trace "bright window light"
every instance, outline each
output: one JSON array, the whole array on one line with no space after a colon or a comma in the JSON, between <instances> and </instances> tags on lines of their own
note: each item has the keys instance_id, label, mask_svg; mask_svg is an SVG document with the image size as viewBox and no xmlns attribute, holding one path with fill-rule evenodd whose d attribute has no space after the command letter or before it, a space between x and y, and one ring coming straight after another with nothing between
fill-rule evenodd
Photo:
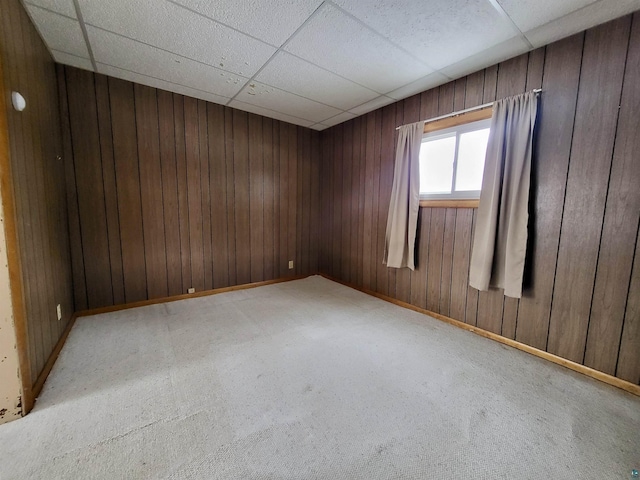
<instances>
[{"instance_id":1,"label":"bright window light","mask_svg":"<svg viewBox=\"0 0 640 480\"><path fill-rule=\"evenodd\" d=\"M463 199L479 198L481 188L485 157L490 128L490 118L434 132L424 136L420 152L420 193L422 198Z\"/></svg>"}]
</instances>

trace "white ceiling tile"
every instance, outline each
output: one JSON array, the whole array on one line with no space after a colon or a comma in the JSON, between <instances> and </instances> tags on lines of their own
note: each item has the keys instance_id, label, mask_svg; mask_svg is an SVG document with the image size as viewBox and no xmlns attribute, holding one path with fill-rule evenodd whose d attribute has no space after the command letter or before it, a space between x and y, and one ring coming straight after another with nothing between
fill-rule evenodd
<instances>
[{"instance_id":1,"label":"white ceiling tile","mask_svg":"<svg viewBox=\"0 0 640 480\"><path fill-rule=\"evenodd\" d=\"M333 126L338 124L352 119L358 116L348 112L344 112L340 114L322 121L322 125L329 127Z\"/></svg>"},{"instance_id":2,"label":"white ceiling tile","mask_svg":"<svg viewBox=\"0 0 640 480\"><path fill-rule=\"evenodd\" d=\"M83 17L86 24L102 28L189 58L194 59L239 75L252 76L275 52L275 48L165 0L79 0Z\"/></svg>"},{"instance_id":3,"label":"white ceiling tile","mask_svg":"<svg viewBox=\"0 0 640 480\"><path fill-rule=\"evenodd\" d=\"M356 84L337 75L285 52L280 51L256 77L258 81L343 110L347 110L378 96L376 92Z\"/></svg>"},{"instance_id":4,"label":"white ceiling tile","mask_svg":"<svg viewBox=\"0 0 640 480\"><path fill-rule=\"evenodd\" d=\"M270 110L269 109L254 105L245 103L237 100L232 100L228 106L241 110L275 119L305 127L309 127L315 123L313 122L285 114L278 111Z\"/></svg>"},{"instance_id":5,"label":"white ceiling tile","mask_svg":"<svg viewBox=\"0 0 640 480\"><path fill-rule=\"evenodd\" d=\"M73 18L77 18L74 4L73 0L28 0L24 3L42 7L57 13Z\"/></svg>"},{"instance_id":6,"label":"white ceiling tile","mask_svg":"<svg viewBox=\"0 0 640 480\"><path fill-rule=\"evenodd\" d=\"M370 101L349 110L352 113L356 115L361 115L377 109L390 104L396 101L395 99L382 95Z\"/></svg>"},{"instance_id":7,"label":"white ceiling tile","mask_svg":"<svg viewBox=\"0 0 640 480\"><path fill-rule=\"evenodd\" d=\"M167 81L173 83L227 97L231 97L239 91L248 79L238 75L234 75L215 68L147 45L115 34L87 26L87 31L93 51L96 62L116 67Z\"/></svg>"},{"instance_id":8,"label":"white ceiling tile","mask_svg":"<svg viewBox=\"0 0 640 480\"><path fill-rule=\"evenodd\" d=\"M444 75L438 72L433 73L391 92L388 92L386 95L395 99L402 99L440 85L445 83L451 80L450 77Z\"/></svg>"},{"instance_id":9,"label":"white ceiling tile","mask_svg":"<svg viewBox=\"0 0 640 480\"><path fill-rule=\"evenodd\" d=\"M278 111L290 116L307 120L313 123L316 123L340 113L339 109L310 100L282 90L256 82L251 82L251 84L246 85L236 98L241 102L258 106L271 110Z\"/></svg>"},{"instance_id":10,"label":"white ceiling tile","mask_svg":"<svg viewBox=\"0 0 640 480\"><path fill-rule=\"evenodd\" d=\"M513 21L523 32L544 24L598 1L599 0L564 0L560 1L556 0L497 0L497 1Z\"/></svg>"},{"instance_id":11,"label":"white ceiling tile","mask_svg":"<svg viewBox=\"0 0 640 480\"><path fill-rule=\"evenodd\" d=\"M280 46L292 35L317 8L323 0L307 0L287 1L277 0L255 1L219 0L214 1L208 0L175 0L175 1L208 17L214 19L273 45Z\"/></svg>"},{"instance_id":12,"label":"white ceiling tile","mask_svg":"<svg viewBox=\"0 0 640 480\"><path fill-rule=\"evenodd\" d=\"M325 4L285 47L287 51L380 93L392 90L426 75L434 71L406 53L391 44L343 12L329 4Z\"/></svg>"},{"instance_id":13,"label":"white ceiling tile","mask_svg":"<svg viewBox=\"0 0 640 480\"><path fill-rule=\"evenodd\" d=\"M173 92L223 105L229 101L229 98L217 95L168 82L136 73L124 70L111 66L98 63L97 65L99 72L106 75L141 84L160 89Z\"/></svg>"},{"instance_id":14,"label":"white ceiling tile","mask_svg":"<svg viewBox=\"0 0 640 480\"><path fill-rule=\"evenodd\" d=\"M432 67L438 69L456 62L514 36L515 32L511 23L502 17L488 0L431 0L427 2L423 0L397 0L390 2L375 0L336 0L335 3L389 39Z\"/></svg>"},{"instance_id":15,"label":"white ceiling tile","mask_svg":"<svg viewBox=\"0 0 640 480\"><path fill-rule=\"evenodd\" d=\"M529 45L518 36L494 46L482 52L476 54L466 59L441 70L441 73L451 78L455 79L508 59L524 53L530 50Z\"/></svg>"},{"instance_id":16,"label":"white ceiling tile","mask_svg":"<svg viewBox=\"0 0 640 480\"><path fill-rule=\"evenodd\" d=\"M53 56L55 61L62 64L67 65L86 70L93 71L93 67L90 59L86 58L79 57L55 50L50 50Z\"/></svg>"},{"instance_id":17,"label":"white ceiling tile","mask_svg":"<svg viewBox=\"0 0 640 480\"><path fill-rule=\"evenodd\" d=\"M79 22L58 14L43 9L29 4L27 8L32 19L50 50L56 50L78 56L88 58L89 55L81 28Z\"/></svg>"},{"instance_id":18,"label":"white ceiling tile","mask_svg":"<svg viewBox=\"0 0 640 480\"><path fill-rule=\"evenodd\" d=\"M613 19L633 12L640 9L640 0L601 0L575 12L541 26L530 31L525 32L525 35L534 47L539 47Z\"/></svg>"},{"instance_id":19,"label":"white ceiling tile","mask_svg":"<svg viewBox=\"0 0 640 480\"><path fill-rule=\"evenodd\" d=\"M308 127L314 130L321 131L326 129L330 127L325 126L320 123Z\"/></svg>"}]
</instances>

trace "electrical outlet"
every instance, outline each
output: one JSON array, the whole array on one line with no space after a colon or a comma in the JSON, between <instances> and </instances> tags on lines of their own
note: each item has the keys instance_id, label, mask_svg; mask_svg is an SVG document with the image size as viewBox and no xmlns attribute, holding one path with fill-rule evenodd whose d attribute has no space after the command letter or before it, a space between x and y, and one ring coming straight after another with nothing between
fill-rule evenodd
<instances>
[{"instance_id":1,"label":"electrical outlet","mask_svg":"<svg viewBox=\"0 0 640 480\"><path fill-rule=\"evenodd\" d=\"M59 303L56 308L57 315L57 319L59 322L62 318L62 313L61 306Z\"/></svg>"},{"instance_id":2,"label":"electrical outlet","mask_svg":"<svg viewBox=\"0 0 640 480\"><path fill-rule=\"evenodd\" d=\"M189 294L195 293L195 288L189 288L188 291Z\"/></svg>"},{"instance_id":3,"label":"electrical outlet","mask_svg":"<svg viewBox=\"0 0 640 480\"><path fill-rule=\"evenodd\" d=\"M291 259L288 263L288 267L289 269L293 269L294 267L294 261L292 260Z\"/></svg>"}]
</instances>

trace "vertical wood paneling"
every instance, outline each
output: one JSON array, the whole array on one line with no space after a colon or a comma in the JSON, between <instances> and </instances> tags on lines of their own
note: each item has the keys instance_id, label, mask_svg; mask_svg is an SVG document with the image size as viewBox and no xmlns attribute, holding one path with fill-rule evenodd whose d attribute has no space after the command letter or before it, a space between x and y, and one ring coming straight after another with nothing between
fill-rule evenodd
<instances>
[{"instance_id":1,"label":"vertical wood paneling","mask_svg":"<svg viewBox=\"0 0 640 480\"><path fill-rule=\"evenodd\" d=\"M465 317L468 283L468 275L470 256L471 231L473 215L473 209L457 209L454 240L452 267L450 308L449 315L453 318L463 321Z\"/></svg>"},{"instance_id":2,"label":"vertical wood paneling","mask_svg":"<svg viewBox=\"0 0 640 480\"><path fill-rule=\"evenodd\" d=\"M426 302L428 310L438 312L440 304L441 281L443 254L443 247L446 218L446 209L442 208L432 208L431 217L428 250L427 285L427 297Z\"/></svg>"},{"instance_id":3,"label":"vertical wood paneling","mask_svg":"<svg viewBox=\"0 0 640 480\"><path fill-rule=\"evenodd\" d=\"M229 276L227 218L227 178L225 156L225 136L224 107L220 105L208 104L207 108L208 118L208 141L210 184L210 195L211 203L210 208L212 232L212 266L213 288L219 288L229 286Z\"/></svg>"},{"instance_id":4,"label":"vertical wood paneling","mask_svg":"<svg viewBox=\"0 0 640 480\"><path fill-rule=\"evenodd\" d=\"M636 384L640 384L640 355L638 355L640 348L640 235L637 236L635 251L636 251L626 308L616 373L618 377Z\"/></svg>"},{"instance_id":5,"label":"vertical wood paneling","mask_svg":"<svg viewBox=\"0 0 640 480\"><path fill-rule=\"evenodd\" d=\"M208 126L207 102L198 99L198 125L199 151L201 175L201 179L200 183L201 189L202 231L203 253L203 267L204 283L203 288L206 290L213 288L213 269L212 265L213 261L211 221L210 171L209 157Z\"/></svg>"},{"instance_id":6,"label":"vertical wood paneling","mask_svg":"<svg viewBox=\"0 0 640 480\"><path fill-rule=\"evenodd\" d=\"M548 348L550 352L577 362L583 361L602 225L618 112L630 25L630 17L625 17L610 24L595 28L587 32L585 40L581 75L564 209L549 333Z\"/></svg>"},{"instance_id":7,"label":"vertical wood paneling","mask_svg":"<svg viewBox=\"0 0 640 480\"><path fill-rule=\"evenodd\" d=\"M275 179L273 167L274 163L273 124L273 119L262 118L263 124L263 203L264 218L263 223L264 231L263 236L264 240L264 279L274 278L275 257L274 256L274 213L275 191Z\"/></svg>"},{"instance_id":8,"label":"vertical wood paneling","mask_svg":"<svg viewBox=\"0 0 640 480\"><path fill-rule=\"evenodd\" d=\"M289 129L288 173L290 180L288 184L289 189L287 193L286 201L288 206L287 245L287 254L286 275L294 275L296 266L300 262L300 258L297 254L296 243L297 219L297 182L296 182L298 166L297 158L298 152L297 142L298 138L297 133L298 127L290 124ZM294 270L288 269L288 260L294 260Z\"/></svg>"},{"instance_id":9,"label":"vertical wood paneling","mask_svg":"<svg viewBox=\"0 0 640 480\"><path fill-rule=\"evenodd\" d=\"M640 119L638 115L640 108L640 16L635 14L626 64L608 193L594 289L585 356L585 365L610 374L615 374L621 332L624 319L627 295L634 255L634 242L637 235L640 212L640 149ZM640 357L640 348L637 352Z\"/></svg>"},{"instance_id":10,"label":"vertical wood paneling","mask_svg":"<svg viewBox=\"0 0 640 480\"><path fill-rule=\"evenodd\" d=\"M68 119L68 99L56 93L57 76L64 85L64 72L56 69L52 59L20 2L13 0L3 0L0 4L0 55L3 92L19 91L27 98L28 108L19 113L10 108L10 100L6 102L6 123L9 157L3 159L2 166L7 194L12 195L11 201L4 197L7 232L7 251L18 256L9 258L9 269L13 283L18 277L22 284L11 291L22 293L15 299L17 343L24 391L23 406L27 411L32 405L29 390L36 381L73 312L73 294L86 304L87 292L84 277L85 265L74 256L73 268L81 275L81 284L73 290L70 276L72 268L69 251L70 232L74 232L74 244L81 250L81 231L78 224L69 225L65 197L78 212L77 190L71 188L67 197L65 185L67 178L75 176L69 123L60 129L60 118ZM63 318L58 322L55 312L57 303L62 305ZM92 290L92 299L96 299L102 293ZM91 268L94 279L100 274ZM100 227L98 219L95 226Z\"/></svg>"},{"instance_id":11,"label":"vertical wood paneling","mask_svg":"<svg viewBox=\"0 0 640 480\"><path fill-rule=\"evenodd\" d=\"M256 115L250 114L248 119L249 139L249 167L250 189L250 230L251 240L250 244L251 258L251 273L250 277L252 282L260 281L264 279L264 207L263 184L264 177L263 156L263 141L262 118Z\"/></svg>"},{"instance_id":12,"label":"vertical wood paneling","mask_svg":"<svg viewBox=\"0 0 640 480\"><path fill-rule=\"evenodd\" d=\"M107 227L108 241L110 256L110 263L113 297L113 303L123 303L125 298L119 219L118 214L117 193L111 124L111 115L109 103L108 78L102 75L95 75L95 81L101 155Z\"/></svg>"},{"instance_id":13,"label":"vertical wood paneling","mask_svg":"<svg viewBox=\"0 0 640 480\"><path fill-rule=\"evenodd\" d=\"M97 110L93 76L90 72L70 68L67 73L67 84L69 89L73 89L75 94L69 98L69 109L71 133L73 141L73 150L78 201L78 208L81 226L83 257L93 259L85 264L85 277L89 308L112 303L113 299L110 271L109 251L103 182ZM31 171L31 176L35 176L35 171Z\"/></svg>"},{"instance_id":14,"label":"vertical wood paneling","mask_svg":"<svg viewBox=\"0 0 640 480\"><path fill-rule=\"evenodd\" d=\"M187 182L187 194L190 256L191 282L188 287L200 291L204 289L204 265L202 209L201 190L201 177L200 150L198 116L198 100L186 96L184 100L185 142L185 151Z\"/></svg>"},{"instance_id":15,"label":"vertical wood paneling","mask_svg":"<svg viewBox=\"0 0 640 480\"><path fill-rule=\"evenodd\" d=\"M347 282L352 283L352 273L355 266L353 260L353 251L351 243L352 239L353 197L352 179L353 165L353 122L345 122L343 129L343 142L342 146L343 158L341 175L343 180L343 215L341 221L341 240L338 248L342 259L340 263L340 278L344 278Z\"/></svg>"},{"instance_id":16,"label":"vertical wood paneling","mask_svg":"<svg viewBox=\"0 0 640 480\"><path fill-rule=\"evenodd\" d=\"M119 303L185 293L192 287L198 291L282 277L299 273L314 273L318 270L320 203L320 133L196 99L65 67L75 76L72 85L63 84L60 98L79 106L90 96L91 109L74 109L75 118L65 115L70 158L70 206L77 205L77 188L84 195L94 194L99 204L90 221L101 219L103 235L96 241L86 235L88 221L77 211L70 225L78 225L76 243L80 250L103 248L104 268L102 289L110 295L101 306L114 304L116 296L111 297L111 287L120 280L124 298ZM86 285L85 264L96 260L80 255L75 283ZM73 167L77 162L84 179L81 186ZM71 124L83 133L80 141L71 134ZM93 156L86 154L88 141L92 142ZM111 246L113 238L121 249L121 255ZM294 260L295 269L288 269L288 259ZM83 290L79 288L78 298L82 302ZM44 337L36 339L44 348Z\"/></svg>"},{"instance_id":17,"label":"vertical wood paneling","mask_svg":"<svg viewBox=\"0 0 640 480\"><path fill-rule=\"evenodd\" d=\"M451 290L453 260L453 254L455 238L455 230L457 209L453 208L446 208L443 243L442 264L441 283L439 307L439 312L444 315L450 316Z\"/></svg>"},{"instance_id":18,"label":"vertical wood paneling","mask_svg":"<svg viewBox=\"0 0 640 480\"><path fill-rule=\"evenodd\" d=\"M235 211L236 259L237 283L242 284L251 282L251 243L250 220L249 169L248 146L248 113L234 110L233 115L234 149L233 159L234 163L235 181L234 199Z\"/></svg>"},{"instance_id":19,"label":"vertical wood paneling","mask_svg":"<svg viewBox=\"0 0 640 480\"><path fill-rule=\"evenodd\" d=\"M546 349L549 323L565 190L573 130L584 35L579 34L546 47L542 99L540 103L539 118L534 146L535 155L532 168L528 250L528 261L525 266L525 285L519 307L519 320L516 332L516 340L541 349Z\"/></svg>"},{"instance_id":20,"label":"vertical wood paneling","mask_svg":"<svg viewBox=\"0 0 640 480\"><path fill-rule=\"evenodd\" d=\"M136 120L134 106L134 93L132 83L110 78L109 83L110 102L112 117L112 129L116 178L118 193L118 209L120 221L125 294L125 301L131 302L147 299L147 292L144 237L142 222L142 212L138 163L136 128ZM85 265L90 260L85 256ZM71 97L72 91L68 90L67 94Z\"/></svg>"},{"instance_id":21,"label":"vertical wood paneling","mask_svg":"<svg viewBox=\"0 0 640 480\"><path fill-rule=\"evenodd\" d=\"M165 229L162 194L163 190L159 147L159 136L156 91L150 87L135 85L135 102L140 180L140 188L147 282L147 293L149 298L160 298L168 295L168 288L166 258Z\"/></svg>"},{"instance_id":22,"label":"vertical wood paneling","mask_svg":"<svg viewBox=\"0 0 640 480\"><path fill-rule=\"evenodd\" d=\"M176 153L176 144L174 128L173 94L160 90L157 92L161 171L162 181L163 219L164 225L167 270L168 295L178 295L182 293L182 277L180 231ZM116 231L119 236L119 227L115 225Z\"/></svg>"},{"instance_id":23,"label":"vertical wood paneling","mask_svg":"<svg viewBox=\"0 0 640 480\"><path fill-rule=\"evenodd\" d=\"M325 145L331 145L330 152L323 151L324 168L322 182L331 228L328 238L334 238L339 229L362 225L362 239L355 242L359 251L354 257L352 243L347 247L335 242L323 257L333 266L323 271L350 282L361 267L363 286L405 301L406 284L410 284L410 303L542 349L551 351L594 367L637 383L640 379L638 303L638 249L636 242L640 220L639 167L636 163L639 97L637 82L639 64L637 14L632 32L630 16L587 31L582 33L506 61L420 94L420 117L425 119L542 87L542 92L532 162L528 250L522 300L505 298L502 291L479 292L468 286L468 270L477 209L422 208L419 215L418 265L406 282L406 272L388 269L381 264L396 137L392 120L400 124L417 120L409 112L413 96L321 133ZM352 193L360 190L364 196L362 207L354 208L353 198L331 182L343 181L338 172L351 175ZM357 168L356 149L363 149L363 160ZM342 163L350 159L354 162L350 173ZM358 174L362 178L363 188L357 189ZM359 121L367 133L358 135ZM354 128L354 135L342 135Z\"/></svg>"},{"instance_id":24,"label":"vertical wood paneling","mask_svg":"<svg viewBox=\"0 0 640 480\"><path fill-rule=\"evenodd\" d=\"M179 95L174 94L174 119L176 168L178 195L179 223L179 227L182 279L182 293L186 293L191 286L191 264L189 232L189 207L187 193L187 176L185 142L184 107L184 97Z\"/></svg>"},{"instance_id":25,"label":"vertical wood paneling","mask_svg":"<svg viewBox=\"0 0 640 480\"><path fill-rule=\"evenodd\" d=\"M226 168L227 198L227 207L226 211L228 244L227 257L229 285L237 285L237 277L236 252L237 244L236 240L235 201L235 178L234 155L234 132L233 109L225 108L224 113L224 117L225 127L224 131L225 135L225 156Z\"/></svg>"},{"instance_id":26,"label":"vertical wood paneling","mask_svg":"<svg viewBox=\"0 0 640 480\"><path fill-rule=\"evenodd\" d=\"M369 289L373 287L374 281L372 273L375 272L375 265L372 261L372 245L375 232L372 227L374 213L373 208L374 198L374 146L375 124L375 116L372 112L365 116L365 130L366 132L364 140L365 144L364 163L365 176L364 195L363 226L363 243L362 247L363 257L363 287Z\"/></svg>"}]
</instances>

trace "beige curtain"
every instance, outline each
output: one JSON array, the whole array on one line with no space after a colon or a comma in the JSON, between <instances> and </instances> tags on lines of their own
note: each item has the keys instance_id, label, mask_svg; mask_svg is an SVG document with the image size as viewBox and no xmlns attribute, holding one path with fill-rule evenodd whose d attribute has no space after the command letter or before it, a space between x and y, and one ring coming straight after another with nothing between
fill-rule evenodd
<instances>
[{"instance_id":1,"label":"beige curtain","mask_svg":"<svg viewBox=\"0 0 640 480\"><path fill-rule=\"evenodd\" d=\"M537 93L529 92L494 103L491 125L491 131L487 148L481 194L474 237L469 278L471 286L479 290L486 290L490 287L503 288L505 296L521 298L527 239L528 209L533 134L537 111Z\"/></svg>"},{"instance_id":2,"label":"beige curtain","mask_svg":"<svg viewBox=\"0 0 640 480\"><path fill-rule=\"evenodd\" d=\"M419 156L424 127L424 121L403 126L399 128L392 190L386 230L386 237L383 263L389 267L400 268L407 267L414 271L415 267L414 256L419 203L420 178L419 173Z\"/></svg>"}]
</instances>

